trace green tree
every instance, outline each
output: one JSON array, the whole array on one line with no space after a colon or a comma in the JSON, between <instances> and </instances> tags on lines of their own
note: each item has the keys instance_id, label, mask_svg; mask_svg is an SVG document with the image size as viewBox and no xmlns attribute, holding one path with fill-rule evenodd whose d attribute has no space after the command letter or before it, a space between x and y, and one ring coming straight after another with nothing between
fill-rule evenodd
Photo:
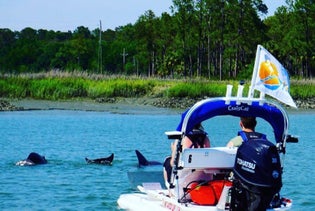
<instances>
[{"instance_id":1,"label":"green tree","mask_svg":"<svg viewBox=\"0 0 315 211\"><path fill-rule=\"evenodd\" d=\"M10 66L20 72L37 71L38 71L36 63L37 57L42 53L39 49L39 44L37 35L37 31L29 27L24 29L19 33L17 34L18 38L8 55L10 59Z\"/></svg>"},{"instance_id":2,"label":"green tree","mask_svg":"<svg viewBox=\"0 0 315 211\"><path fill-rule=\"evenodd\" d=\"M299 1L288 0L288 7L285 6L278 8L274 16L268 18L265 22L268 27L268 31L267 34L270 39L267 43L267 47L273 51L284 64L292 75L297 75L303 78L311 78L314 74L314 54L312 50L315 43L315 38L313 35L315 31L315 23L314 25L315 12L314 1L297 0Z\"/></svg>"},{"instance_id":3,"label":"green tree","mask_svg":"<svg viewBox=\"0 0 315 211\"><path fill-rule=\"evenodd\" d=\"M192 43L194 42L194 33L195 33L194 29L195 25L193 25L197 22L195 19L195 0L173 0L172 12L173 12L176 23L177 28L176 28L180 46L181 47L177 50L180 55L181 53L182 60L184 64L184 76L193 75L193 53L194 47Z\"/></svg>"},{"instance_id":4,"label":"green tree","mask_svg":"<svg viewBox=\"0 0 315 211\"><path fill-rule=\"evenodd\" d=\"M259 0L254 1L252 0L241 0L239 1L229 1L226 7L226 19L228 20L225 25L226 25L226 29L224 35L224 50L225 48L224 56L226 63L226 68L228 77L232 77L236 78L239 73L239 71L244 69L246 65L252 63L252 55L254 55L256 48L254 47L258 44L263 42L263 35L266 28L261 20L258 16L258 12L265 13L266 11L266 6Z\"/></svg>"},{"instance_id":5,"label":"green tree","mask_svg":"<svg viewBox=\"0 0 315 211\"><path fill-rule=\"evenodd\" d=\"M297 0L294 6L294 13L293 17L295 21L296 25L294 26L298 27L300 33L295 35L300 35L298 38L299 42L300 40L299 47L304 51L300 54L302 62L302 66L301 69L307 78L312 78L315 72L315 55L314 51L315 37L314 35L315 31L315 1L311 0Z\"/></svg>"},{"instance_id":6,"label":"green tree","mask_svg":"<svg viewBox=\"0 0 315 211\"><path fill-rule=\"evenodd\" d=\"M157 51L157 30L156 25L157 19L153 11L151 10L147 10L144 15L140 16L140 17L135 25L136 33L136 38L138 42L139 46L138 52L140 52L140 50L145 50L145 52L143 52L141 57L144 57L146 61L144 65L147 65L148 69L147 70L147 75L150 76L154 76L156 71ZM143 58L142 61L144 60Z\"/></svg>"},{"instance_id":7,"label":"green tree","mask_svg":"<svg viewBox=\"0 0 315 211\"><path fill-rule=\"evenodd\" d=\"M0 29L0 71L4 71L10 68L12 64L10 61L10 58L7 56L10 52L13 45L15 44L16 40L16 33L13 32L9 29Z\"/></svg>"},{"instance_id":8,"label":"green tree","mask_svg":"<svg viewBox=\"0 0 315 211\"><path fill-rule=\"evenodd\" d=\"M150 9L140 16L136 23L118 27L114 30L103 31L99 28L92 31L83 26L79 26L73 31L64 32L41 29L37 30L28 27L19 32L13 32L8 29L0 29L0 71L5 72L27 72L48 71L52 69L58 69L64 71L80 70L98 73L154 76L169 77L203 77L219 79L246 77L254 62L257 44L262 44L286 66L292 75L297 75L302 78L312 78L315 70L315 56L313 50L315 46L315 5L313 0L286 0L287 5L278 8L274 16L264 19L260 18L269 11L263 0L174 0L171 9L171 15L165 12L158 18ZM98 53L102 48L102 56ZM100 58L102 67L100 72Z\"/></svg>"},{"instance_id":9,"label":"green tree","mask_svg":"<svg viewBox=\"0 0 315 211\"><path fill-rule=\"evenodd\" d=\"M157 38L156 40L157 58L158 56L157 63L157 71L159 76L165 77L170 75L174 78L175 71L178 70L176 67L178 64L178 56L176 56L177 43L176 42L176 34L177 34L175 25L172 16L167 13L162 13L161 18L157 21L156 22L156 30L158 33L156 34Z\"/></svg>"}]
</instances>

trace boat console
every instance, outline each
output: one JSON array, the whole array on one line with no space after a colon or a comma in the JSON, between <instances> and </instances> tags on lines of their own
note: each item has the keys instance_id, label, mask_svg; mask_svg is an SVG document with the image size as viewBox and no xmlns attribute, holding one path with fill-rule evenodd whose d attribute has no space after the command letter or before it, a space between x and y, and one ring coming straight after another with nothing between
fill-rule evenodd
<instances>
[{"instance_id":1,"label":"boat console","mask_svg":"<svg viewBox=\"0 0 315 211\"><path fill-rule=\"evenodd\" d=\"M179 166L188 169L232 169L234 166L235 159L237 148L219 147L215 147L213 148L208 148L188 149L184 149L181 155L180 164Z\"/></svg>"}]
</instances>

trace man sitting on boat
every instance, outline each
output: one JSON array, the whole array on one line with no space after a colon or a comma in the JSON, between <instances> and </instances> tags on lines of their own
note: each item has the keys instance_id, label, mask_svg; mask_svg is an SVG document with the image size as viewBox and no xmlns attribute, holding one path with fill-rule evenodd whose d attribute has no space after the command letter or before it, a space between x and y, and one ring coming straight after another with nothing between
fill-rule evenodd
<instances>
[{"instance_id":1,"label":"man sitting on boat","mask_svg":"<svg viewBox=\"0 0 315 211\"><path fill-rule=\"evenodd\" d=\"M261 139L259 138L266 139L266 135L256 132L255 131L256 123L257 125L256 117L241 117L240 120L240 126L242 130L238 132L238 136L237 136L232 139L227 143L227 147L238 147L242 144L244 140L257 139Z\"/></svg>"},{"instance_id":2,"label":"man sitting on boat","mask_svg":"<svg viewBox=\"0 0 315 211\"><path fill-rule=\"evenodd\" d=\"M182 150L189 148L209 148L210 146L210 141L207 134L204 130L204 129L200 122L199 124L195 125L192 131L187 134L183 139L181 143ZM164 162L163 167L164 178L166 187L169 187L170 182L171 178L172 170L174 163L175 156L176 152L176 148L178 141L179 140L174 141L171 145L172 156L167 157Z\"/></svg>"}]
</instances>

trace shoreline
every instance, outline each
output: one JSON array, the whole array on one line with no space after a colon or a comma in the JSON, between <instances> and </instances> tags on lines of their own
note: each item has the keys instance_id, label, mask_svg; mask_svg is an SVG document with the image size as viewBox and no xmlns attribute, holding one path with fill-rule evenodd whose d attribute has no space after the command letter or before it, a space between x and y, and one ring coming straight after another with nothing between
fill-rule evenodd
<instances>
[{"instance_id":1,"label":"shoreline","mask_svg":"<svg viewBox=\"0 0 315 211\"><path fill-rule=\"evenodd\" d=\"M169 99L161 98L156 98L143 97L139 98L106 98L108 99L100 98L95 100L87 99L57 100L59 101L44 100L26 99L0 99L0 111L16 111L39 110L72 110L95 111L104 111L122 113L126 111L134 113L138 113L155 112L163 111L180 112L190 107L195 103L202 99L195 99L185 98L177 99L173 98ZM309 110L311 111L315 109L315 99L310 99L306 101L297 100L296 103L298 107L298 111L305 111Z\"/></svg>"},{"instance_id":2,"label":"shoreline","mask_svg":"<svg viewBox=\"0 0 315 211\"><path fill-rule=\"evenodd\" d=\"M61 110L84 111L107 112L123 114L155 114L176 113L181 111L175 108L159 107L154 105L155 100L143 98L122 98L104 102L103 101L87 99L60 100L56 101L46 100L24 99L0 99L0 111L22 111L45 110Z\"/></svg>"}]
</instances>

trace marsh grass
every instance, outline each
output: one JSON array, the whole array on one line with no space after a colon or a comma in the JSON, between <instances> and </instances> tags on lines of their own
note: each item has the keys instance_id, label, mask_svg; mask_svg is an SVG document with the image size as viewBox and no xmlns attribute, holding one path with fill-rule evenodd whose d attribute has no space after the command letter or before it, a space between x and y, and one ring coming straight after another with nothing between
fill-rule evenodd
<instances>
[{"instance_id":1,"label":"marsh grass","mask_svg":"<svg viewBox=\"0 0 315 211\"><path fill-rule=\"evenodd\" d=\"M290 93L294 98L299 99L306 100L304 99L314 98L315 96L315 80L292 80L291 82L290 89Z\"/></svg>"},{"instance_id":2,"label":"marsh grass","mask_svg":"<svg viewBox=\"0 0 315 211\"><path fill-rule=\"evenodd\" d=\"M208 97L212 97L221 96L225 95L226 89L226 84L232 84L234 87L237 82L227 81L196 81L186 81L184 82L179 82L175 84L167 90L166 91L166 96L169 97L183 97L198 98L207 96Z\"/></svg>"},{"instance_id":3,"label":"marsh grass","mask_svg":"<svg viewBox=\"0 0 315 211\"><path fill-rule=\"evenodd\" d=\"M100 98L109 98L122 97L126 98L139 97L149 97L184 98L182 97L195 98L225 96L226 88L227 83L233 85L232 95L236 96L238 81L210 81L202 78L198 79L190 80L185 79L181 80L176 80L153 78L145 78L134 76L108 76L95 74L91 74L84 72L62 72L53 70L47 73L12 75L2 75L0 78L0 97L11 98L27 98L51 100L58 100L78 98L89 98L93 99ZM298 99L306 99L315 97L315 82L311 80L293 80L291 83L290 92L293 98ZM244 95L248 93L249 82L245 82Z\"/></svg>"},{"instance_id":4,"label":"marsh grass","mask_svg":"<svg viewBox=\"0 0 315 211\"><path fill-rule=\"evenodd\" d=\"M0 97L17 98L28 98L52 100L79 98L117 97L141 97L150 94L157 83L157 81L151 80L146 80L139 78L111 77L107 77L95 75L87 75L75 73L73 74L67 74L51 73L47 74L34 74L26 75L26 74L15 76L11 75L7 75L0 78Z\"/></svg>"}]
</instances>

